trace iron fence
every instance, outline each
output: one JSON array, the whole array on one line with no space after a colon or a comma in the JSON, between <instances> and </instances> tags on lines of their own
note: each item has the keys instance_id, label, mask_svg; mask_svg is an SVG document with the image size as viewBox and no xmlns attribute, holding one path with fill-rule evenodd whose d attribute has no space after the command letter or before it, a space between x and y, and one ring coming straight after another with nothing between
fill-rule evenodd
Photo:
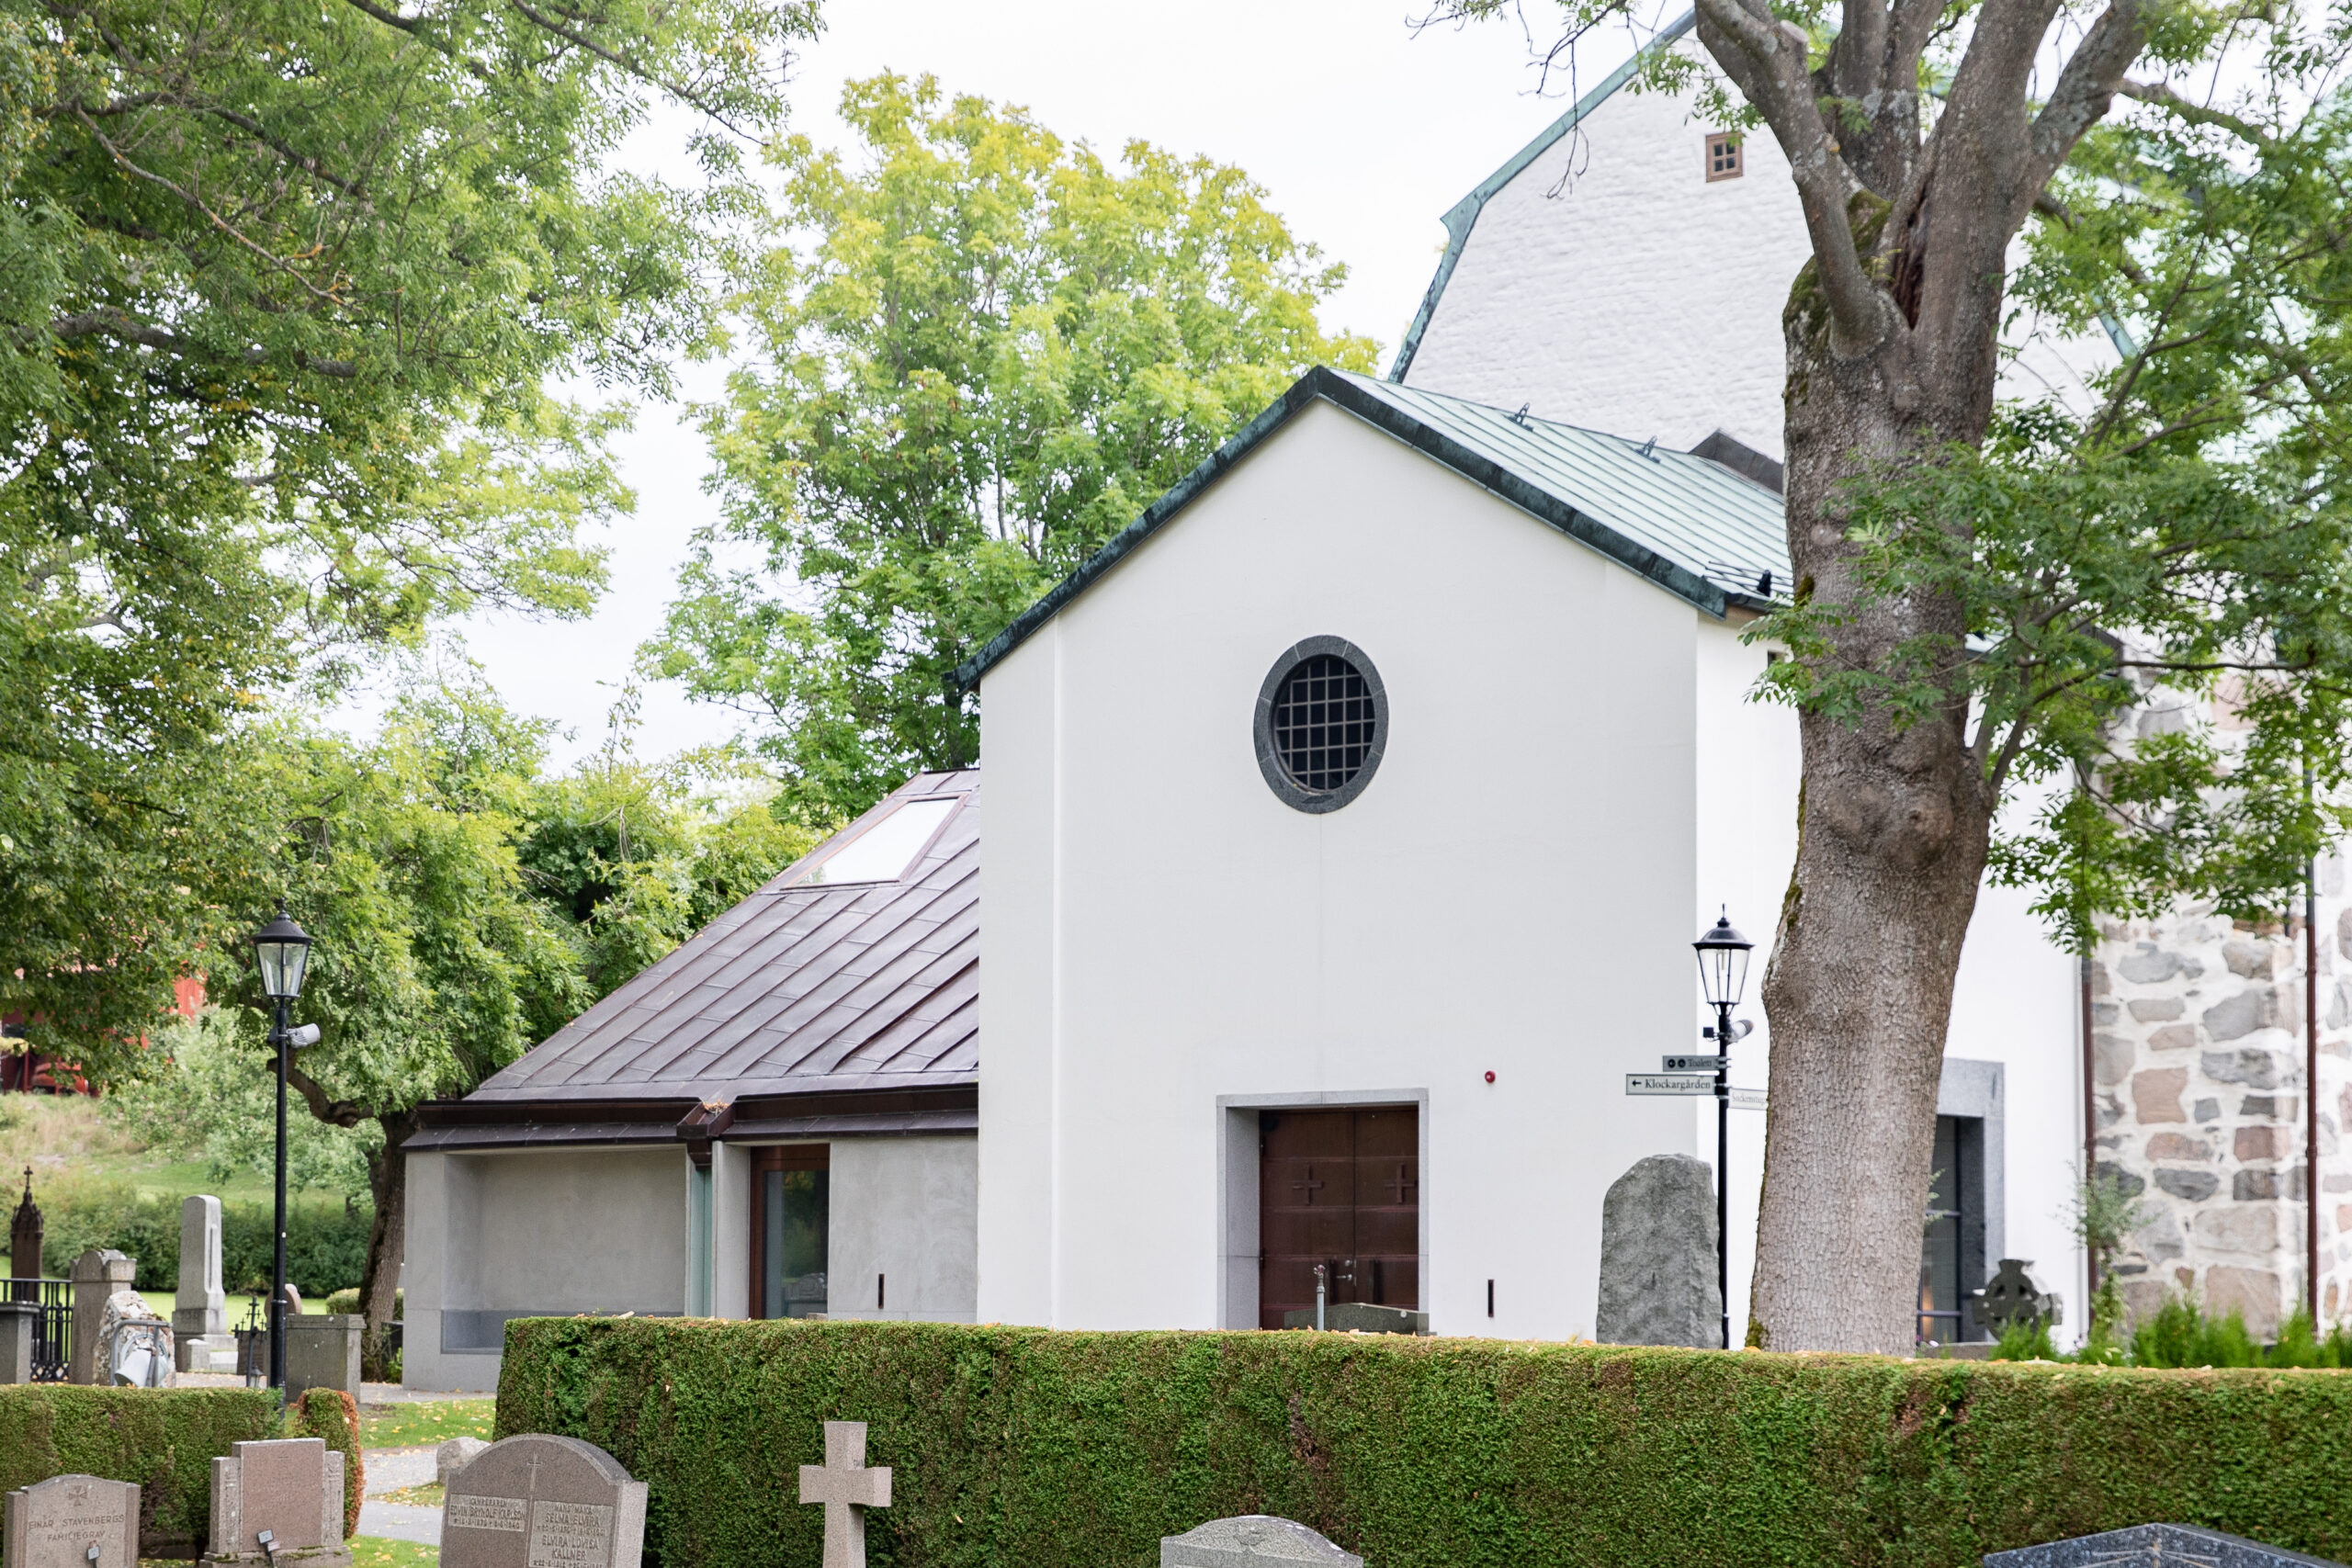
<instances>
[{"instance_id":1,"label":"iron fence","mask_svg":"<svg viewBox=\"0 0 2352 1568\"><path fill-rule=\"evenodd\" d=\"M10 1277L6 1282L7 1300L34 1303L39 1308L34 1337L31 1375L35 1382L62 1382L67 1381L70 1367L73 1311L71 1280Z\"/></svg>"}]
</instances>

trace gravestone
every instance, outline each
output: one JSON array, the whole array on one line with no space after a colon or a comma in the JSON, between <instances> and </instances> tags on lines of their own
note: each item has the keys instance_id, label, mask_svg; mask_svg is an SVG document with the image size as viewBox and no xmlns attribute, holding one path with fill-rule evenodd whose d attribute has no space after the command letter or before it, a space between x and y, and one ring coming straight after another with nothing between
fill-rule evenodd
<instances>
[{"instance_id":1,"label":"gravestone","mask_svg":"<svg viewBox=\"0 0 2352 1568\"><path fill-rule=\"evenodd\" d=\"M445 1440L435 1448L435 1483L446 1487L454 1476L490 1446L483 1440L460 1435Z\"/></svg>"},{"instance_id":2,"label":"gravestone","mask_svg":"<svg viewBox=\"0 0 2352 1568\"><path fill-rule=\"evenodd\" d=\"M27 1282L12 1288L13 1300L38 1300L38 1286L30 1282L43 1279L44 1217L32 1194L32 1168L28 1164L24 1170L24 1192L12 1215L10 1235L10 1276Z\"/></svg>"},{"instance_id":3,"label":"gravestone","mask_svg":"<svg viewBox=\"0 0 2352 1568\"><path fill-rule=\"evenodd\" d=\"M181 1212L179 1272L172 1321L179 1371L207 1372L232 1369L220 1363L225 1356L232 1366L236 1344L227 1329L225 1298L222 1287L222 1226L220 1201L213 1195L195 1195L184 1200Z\"/></svg>"},{"instance_id":4,"label":"gravestone","mask_svg":"<svg viewBox=\"0 0 2352 1568\"><path fill-rule=\"evenodd\" d=\"M286 1387L289 1399L312 1387L334 1388L356 1397L360 1393L361 1343L366 1319L360 1314L289 1314L287 1320Z\"/></svg>"},{"instance_id":5,"label":"gravestone","mask_svg":"<svg viewBox=\"0 0 2352 1568\"><path fill-rule=\"evenodd\" d=\"M1977 1320L1996 1335L2011 1326L2055 1325L2062 1320L2061 1300L2053 1293L2045 1292L2030 1273L2031 1260L2006 1258L1999 1260L1996 1273L1976 1298Z\"/></svg>"},{"instance_id":6,"label":"gravestone","mask_svg":"<svg viewBox=\"0 0 2352 1568\"><path fill-rule=\"evenodd\" d=\"M2189 1525L2151 1524L1984 1555L1983 1568L2344 1568L2339 1563Z\"/></svg>"},{"instance_id":7,"label":"gravestone","mask_svg":"<svg viewBox=\"0 0 2352 1568\"><path fill-rule=\"evenodd\" d=\"M1211 1521L1180 1536L1161 1538L1160 1568L1251 1568L1278 1564L1310 1565L1314 1568L1363 1568L1363 1559L1343 1550L1306 1525L1280 1517L1256 1515Z\"/></svg>"},{"instance_id":8,"label":"gravestone","mask_svg":"<svg viewBox=\"0 0 2352 1568\"><path fill-rule=\"evenodd\" d=\"M232 1442L230 1454L211 1460L211 1525L203 1562L226 1568L348 1568L352 1558L344 1542L345 1456L315 1438Z\"/></svg>"},{"instance_id":9,"label":"gravestone","mask_svg":"<svg viewBox=\"0 0 2352 1568\"><path fill-rule=\"evenodd\" d=\"M605 1451L577 1438L526 1433L487 1446L447 1482L442 1517L441 1568L639 1568L642 1552L647 1489Z\"/></svg>"},{"instance_id":10,"label":"gravestone","mask_svg":"<svg viewBox=\"0 0 2352 1568\"><path fill-rule=\"evenodd\" d=\"M1640 1160L1611 1186L1604 1199L1602 1243L1595 1337L1603 1343L1722 1348L1723 1307L1717 1275L1716 1224L1712 1168L1690 1156L1653 1156Z\"/></svg>"},{"instance_id":11,"label":"gravestone","mask_svg":"<svg viewBox=\"0 0 2352 1568\"><path fill-rule=\"evenodd\" d=\"M107 1303L116 1292L132 1288L137 1263L118 1250L92 1248L77 1258L72 1267L73 1296L73 1329L68 1381L79 1384L111 1382L110 1370L104 1365L99 1355L102 1323Z\"/></svg>"},{"instance_id":12,"label":"gravestone","mask_svg":"<svg viewBox=\"0 0 2352 1568\"><path fill-rule=\"evenodd\" d=\"M164 1387L171 1383L175 1360L172 1329L151 1310L136 1292L124 1290L109 1298L100 1318L99 1339L103 1381L110 1384L141 1387Z\"/></svg>"},{"instance_id":13,"label":"gravestone","mask_svg":"<svg viewBox=\"0 0 2352 1568\"><path fill-rule=\"evenodd\" d=\"M865 1466L867 1427L865 1422L824 1422L825 1465L802 1465L799 1470L799 1500L803 1505L822 1504L825 1509L821 1568L865 1568L865 1511L870 1507L887 1507L891 1503L891 1469Z\"/></svg>"},{"instance_id":14,"label":"gravestone","mask_svg":"<svg viewBox=\"0 0 2352 1568\"><path fill-rule=\"evenodd\" d=\"M140 1486L83 1474L62 1474L5 1495L5 1529L0 1530L0 1564L7 1568L139 1568Z\"/></svg>"},{"instance_id":15,"label":"gravestone","mask_svg":"<svg viewBox=\"0 0 2352 1568\"><path fill-rule=\"evenodd\" d=\"M40 1312L36 1303L0 1299L0 1384L24 1384L32 1382L34 1348Z\"/></svg>"}]
</instances>

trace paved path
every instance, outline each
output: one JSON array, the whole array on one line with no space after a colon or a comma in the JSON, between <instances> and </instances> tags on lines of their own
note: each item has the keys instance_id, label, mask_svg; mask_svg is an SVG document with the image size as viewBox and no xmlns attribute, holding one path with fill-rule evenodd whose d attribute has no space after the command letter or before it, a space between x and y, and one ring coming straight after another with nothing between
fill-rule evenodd
<instances>
[{"instance_id":1,"label":"paved path","mask_svg":"<svg viewBox=\"0 0 2352 1568\"><path fill-rule=\"evenodd\" d=\"M356 1534L436 1545L440 1542L443 1509L435 1506L380 1501L384 1494L433 1482L435 1472L435 1446L366 1450L363 1454L367 1483Z\"/></svg>"}]
</instances>

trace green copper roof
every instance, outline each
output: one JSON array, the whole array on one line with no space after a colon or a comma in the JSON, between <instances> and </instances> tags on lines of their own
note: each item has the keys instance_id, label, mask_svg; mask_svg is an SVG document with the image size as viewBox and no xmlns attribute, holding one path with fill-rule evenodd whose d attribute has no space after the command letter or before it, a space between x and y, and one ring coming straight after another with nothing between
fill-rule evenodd
<instances>
[{"instance_id":1,"label":"green copper roof","mask_svg":"<svg viewBox=\"0 0 2352 1568\"><path fill-rule=\"evenodd\" d=\"M967 687L1300 412L1318 400L1327 401L1390 434L1527 513L1716 617L1736 606L1760 609L1791 581L1781 496L1707 459L1354 374L1317 367L1306 375L1074 572L1016 618L955 672L957 683Z\"/></svg>"},{"instance_id":2,"label":"green copper roof","mask_svg":"<svg viewBox=\"0 0 2352 1568\"><path fill-rule=\"evenodd\" d=\"M1389 374L1390 381L1403 381L1484 204L1630 81L1649 56L1671 45L1695 27L1695 8L1672 22L1484 181L1442 217L1450 238L1432 280L1399 348Z\"/></svg>"}]
</instances>

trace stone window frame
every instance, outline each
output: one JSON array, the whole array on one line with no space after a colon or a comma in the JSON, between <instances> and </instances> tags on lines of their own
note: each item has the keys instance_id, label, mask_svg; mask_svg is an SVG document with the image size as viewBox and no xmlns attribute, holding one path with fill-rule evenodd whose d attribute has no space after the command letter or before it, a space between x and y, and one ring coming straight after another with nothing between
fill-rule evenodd
<instances>
[{"instance_id":1,"label":"stone window frame","mask_svg":"<svg viewBox=\"0 0 2352 1568\"><path fill-rule=\"evenodd\" d=\"M1385 684L1374 664L1360 647L1339 636L1320 635L1301 638L1277 657L1262 682L1253 713L1253 748L1263 778L1275 796L1300 812L1317 816L1339 810L1361 795L1379 769L1390 733L1390 713ZM1374 733L1361 767L1348 782L1334 791L1311 791L1299 786L1279 758L1273 733L1272 716L1280 686L1296 667L1311 659L1329 655L1345 660L1363 677L1373 705Z\"/></svg>"}]
</instances>

